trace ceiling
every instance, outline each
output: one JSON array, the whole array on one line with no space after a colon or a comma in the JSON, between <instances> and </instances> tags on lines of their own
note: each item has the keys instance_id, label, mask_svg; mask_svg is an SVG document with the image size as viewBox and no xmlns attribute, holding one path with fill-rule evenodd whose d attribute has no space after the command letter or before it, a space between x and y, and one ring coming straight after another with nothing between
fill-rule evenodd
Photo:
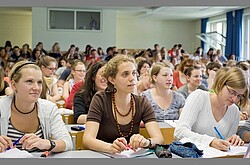
<instances>
[{"instance_id":1,"label":"ceiling","mask_svg":"<svg viewBox=\"0 0 250 165\"><path fill-rule=\"evenodd\" d=\"M195 20L203 18L210 17L218 15L225 13L229 11L240 9L246 7L238 6L166 6L144 7L119 7L111 6L89 7L88 5L88 9L109 9L116 10L117 12L117 16L120 17L131 17L150 18L154 19L173 20ZM0 14L27 14L31 15L32 13L32 8L30 7L0 7Z\"/></svg>"}]
</instances>

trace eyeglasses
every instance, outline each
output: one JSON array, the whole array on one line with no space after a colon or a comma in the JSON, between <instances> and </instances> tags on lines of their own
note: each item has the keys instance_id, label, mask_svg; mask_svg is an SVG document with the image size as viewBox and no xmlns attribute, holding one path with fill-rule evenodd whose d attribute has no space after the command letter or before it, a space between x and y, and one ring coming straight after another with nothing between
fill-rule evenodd
<instances>
[{"instance_id":1,"label":"eyeglasses","mask_svg":"<svg viewBox=\"0 0 250 165\"><path fill-rule=\"evenodd\" d=\"M81 72L85 73L87 71L85 70L75 70L73 71Z\"/></svg>"},{"instance_id":2,"label":"eyeglasses","mask_svg":"<svg viewBox=\"0 0 250 165\"><path fill-rule=\"evenodd\" d=\"M57 69L55 68L45 67L47 68L51 71L55 71Z\"/></svg>"},{"instance_id":3,"label":"eyeglasses","mask_svg":"<svg viewBox=\"0 0 250 165\"><path fill-rule=\"evenodd\" d=\"M237 94L237 92L231 89L229 89L227 85L225 85L228 91L230 96L233 97L235 97L236 96L238 100L240 100L244 99L245 96L241 94Z\"/></svg>"}]
</instances>

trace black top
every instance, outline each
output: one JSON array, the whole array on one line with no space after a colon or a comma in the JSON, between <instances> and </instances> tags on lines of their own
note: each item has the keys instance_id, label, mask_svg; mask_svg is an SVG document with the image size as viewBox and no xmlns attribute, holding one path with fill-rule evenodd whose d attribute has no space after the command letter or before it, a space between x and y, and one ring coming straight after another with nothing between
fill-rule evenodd
<instances>
[{"instance_id":1,"label":"black top","mask_svg":"<svg viewBox=\"0 0 250 165\"><path fill-rule=\"evenodd\" d=\"M82 93L76 93L74 97L73 103L74 109L74 122L77 123L77 120L79 116L83 114L87 114L89 110L89 105L86 105L84 101L84 98Z\"/></svg>"},{"instance_id":2,"label":"black top","mask_svg":"<svg viewBox=\"0 0 250 165\"><path fill-rule=\"evenodd\" d=\"M0 96L7 95L5 93L5 89L10 86L8 84L5 80L4 82L4 87L2 91L0 91Z\"/></svg>"}]
</instances>

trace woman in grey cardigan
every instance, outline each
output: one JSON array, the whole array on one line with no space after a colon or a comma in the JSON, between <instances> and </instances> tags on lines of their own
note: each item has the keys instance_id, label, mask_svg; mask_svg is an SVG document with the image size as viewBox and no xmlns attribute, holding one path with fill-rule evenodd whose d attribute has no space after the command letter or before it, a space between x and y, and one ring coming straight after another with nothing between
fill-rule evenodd
<instances>
[{"instance_id":1,"label":"woman in grey cardigan","mask_svg":"<svg viewBox=\"0 0 250 165\"><path fill-rule=\"evenodd\" d=\"M41 71L39 67L33 63L21 61L14 65L10 73L11 86L14 92L14 96L6 96L0 100L0 134L1 132L0 141L0 152L3 152L8 149L15 147L20 149L24 149L28 151L36 151L45 150L55 152L60 152L73 149L71 148L73 147L70 135L65 126L55 104L47 100L39 99L42 89L43 80Z\"/></svg>"}]
</instances>

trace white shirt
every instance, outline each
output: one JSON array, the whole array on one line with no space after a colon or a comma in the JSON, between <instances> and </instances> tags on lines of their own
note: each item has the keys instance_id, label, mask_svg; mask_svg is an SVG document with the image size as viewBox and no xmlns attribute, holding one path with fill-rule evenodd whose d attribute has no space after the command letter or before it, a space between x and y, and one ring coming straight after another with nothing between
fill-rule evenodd
<instances>
[{"instance_id":1,"label":"white shirt","mask_svg":"<svg viewBox=\"0 0 250 165\"><path fill-rule=\"evenodd\" d=\"M203 144L209 146L209 145L215 137L219 138L213 127L217 127L217 128L223 136L226 139L236 133L238 126L240 118L240 113L238 107L234 104L228 107L228 109L225 114L220 121L216 121L213 115L210 101L209 92L198 89L189 95L184 106L175 130L174 135L177 140L179 140L185 137Z\"/></svg>"}]
</instances>

